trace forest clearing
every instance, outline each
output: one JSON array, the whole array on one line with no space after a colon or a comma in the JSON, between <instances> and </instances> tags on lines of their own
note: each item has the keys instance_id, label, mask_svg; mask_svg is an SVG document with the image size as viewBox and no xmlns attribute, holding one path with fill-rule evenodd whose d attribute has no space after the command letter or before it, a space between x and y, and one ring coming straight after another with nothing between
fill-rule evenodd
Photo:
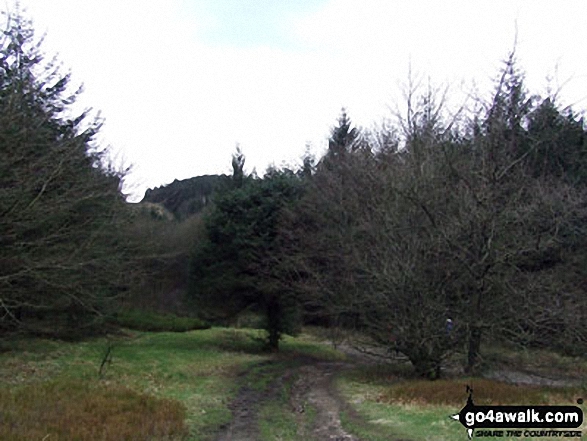
<instances>
[{"instance_id":1,"label":"forest clearing","mask_svg":"<svg viewBox=\"0 0 587 441\"><path fill-rule=\"evenodd\" d=\"M294 440L305 439L328 440L446 440L465 439L466 434L462 426L448 417L463 407L466 400L465 384L475 387L477 403L569 404L585 394L586 362L533 351L523 355L505 351L487 356L487 372L497 373L505 369L535 374L539 378L565 379L568 385L556 387L534 384L513 384L501 381L452 375L435 382L415 378L404 360L384 363L354 351L336 351L317 328L296 338L286 337L279 354L264 353L258 340L263 331L246 329L213 328L182 333L146 333L128 331L112 340L112 352L106 368L99 376L101 361L109 342L104 337L80 343L26 340L2 347L0 358L2 389L0 393L0 411L3 416L0 433L2 440L60 439L109 440Z\"/></svg>"}]
</instances>

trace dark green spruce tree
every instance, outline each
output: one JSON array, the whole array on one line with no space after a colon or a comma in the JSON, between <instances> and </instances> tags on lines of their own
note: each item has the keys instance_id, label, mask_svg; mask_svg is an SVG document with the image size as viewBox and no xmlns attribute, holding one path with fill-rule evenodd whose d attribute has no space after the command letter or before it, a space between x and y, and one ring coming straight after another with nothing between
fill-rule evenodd
<instances>
[{"instance_id":1,"label":"dark green spruce tree","mask_svg":"<svg viewBox=\"0 0 587 441\"><path fill-rule=\"evenodd\" d=\"M100 121L89 117L86 112L76 115L72 107L79 93L70 91L70 76L61 74L55 61L46 61L30 22L18 13L8 18L6 27L0 40L0 332L20 331L73 336L96 328L110 309L127 277L123 248L124 239L117 234L123 218L124 200L120 191L122 175L104 163L104 154L93 140L100 127Z\"/></svg>"},{"instance_id":2,"label":"dark green spruce tree","mask_svg":"<svg viewBox=\"0 0 587 441\"><path fill-rule=\"evenodd\" d=\"M210 320L231 318L247 308L253 307L263 312L268 336L268 349L278 350L280 337L285 332L292 332L297 310L295 299L284 291L279 275L279 246L278 227L282 209L290 206L298 200L302 191L301 178L290 170L271 170L261 179L245 177L239 164L244 163L244 157L233 157L234 174L233 180L236 185L215 198L215 207L206 219L207 236L204 245L199 244L192 258L190 269L190 295L195 307Z\"/></svg>"},{"instance_id":3,"label":"dark green spruce tree","mask_svg":"<svg viewBox=\"0 0 587 441\"><path fill-rule=\"evenodd\" d=\"M346 157L347 153L351 151L355 142L358 138L358 132L356 128L352 128L352 123L347 113L345 108L342 108L338 121L338 125L332 128L328 149L325 159L326 163L334 163L341 160Z\"/></svg>"}]
</instances>

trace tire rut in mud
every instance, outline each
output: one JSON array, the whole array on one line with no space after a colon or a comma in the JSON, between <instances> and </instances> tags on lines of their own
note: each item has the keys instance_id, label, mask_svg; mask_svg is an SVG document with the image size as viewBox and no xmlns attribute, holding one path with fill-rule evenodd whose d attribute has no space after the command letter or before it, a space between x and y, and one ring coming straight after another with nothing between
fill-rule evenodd
<instances>
[{"instance_id":1,"label":"tire rut in mud","mask_svg":"<svg viewBox=\"0 0 587 441\"><path fill-rule=\"evenodd\" d=\"M360 441L358 438L346 432L342 427L340 416L341 411L348 408L347 404L340 398L334 389L333 378L340 372L354 365L342 362L328 362L311 359L297 359L288 366L274 361L263 362L252 367L239 376L239 381L245 383L254 383L264 375L271 375L275 377L261 390L245 384L240 388L236 396L229 406L232 414L232 421L215 437L216 441L256 441L260 439L259 423L259 413L264 405L279 398L286 384L294 379L291 385L288 410L294 413L297 421L299 439L308 439L338 441ZM308 417L309 413L314 414L311 422ZM313 412L305 413L311 407ZM277 368L282 370L276 375Z\"/></svg>"},{"instance_id":2,"label":"tire rut in mud","mask_svg":"<svg viewBox=\"0 0 587 441\"><path fill-rule=\"evenodd\" d=\"M343 429L340 418L340 412L348 406L340 398L334 389L333 380L336 374L349 367L348 363L324 362L318 362L302 366L296 370L297 379L293 384L290 402L295 410L299 413L305 413L306 406L312 406L316 414L309 436L317 440L346 441L359 441L359 439ZM305 432L299 435L307 435Z\"/></svg>"},{"instance_id":3,"label":"tire rut in mud","mask_svg":"<svg viewBox=\"0 0 587 441\"><path fill-rule=\"evenodd\" d=\"M215 441L256 441L260 438L258 424L258 413L263 404L275 398L279 392L283 379L283 375L273 380L262 390L247 384L241 386L236 396L228 406L232 414L231 422L221 430ZM276 361L266 361L255 365L239 375L239 382L254 383L261 377L268 374L264 368L271 370L276 365ZM253 372L261 368L263 372Z\"/></svg>"}]
</instances>

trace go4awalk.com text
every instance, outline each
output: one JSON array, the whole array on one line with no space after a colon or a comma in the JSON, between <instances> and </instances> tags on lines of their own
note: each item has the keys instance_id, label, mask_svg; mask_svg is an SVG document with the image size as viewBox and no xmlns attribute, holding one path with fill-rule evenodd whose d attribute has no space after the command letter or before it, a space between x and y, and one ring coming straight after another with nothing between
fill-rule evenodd
<instances>
[{"instance_id":1,"label":"go4awalk.com text","mask_svg":"<svg viewBox=\"0 0 587 441\"><path fill-rule=\"evenodd\" d=\"M454 420L458 421L466 428L469 439L472 439L474 433L476 438L489 437L539 438L543 437L558 438L581 438L582 434L580 428L583 422L583 410L577 406L538 406L534 405L520 406L478 406L474 404L472 396L472 388L468 387L469 396L466 404L459 413L451 416ZM576 404L583 404L583 400L579 399Z\"/></svg>"},{"instance_id":2,"label":"go4awalk.com text","mask_svg":"<svg viewBox=\"0 0 587 441\"><path fill-rule=\"evenodd\" d=\"M554 437L567 438L581 438L582 434L582 431L564 430L510 430L478 430L473 433L476 438L487 437L509 437L520 438L525 437L532 438L549 437L556 438Z\"/></svg>"}]
</instances>

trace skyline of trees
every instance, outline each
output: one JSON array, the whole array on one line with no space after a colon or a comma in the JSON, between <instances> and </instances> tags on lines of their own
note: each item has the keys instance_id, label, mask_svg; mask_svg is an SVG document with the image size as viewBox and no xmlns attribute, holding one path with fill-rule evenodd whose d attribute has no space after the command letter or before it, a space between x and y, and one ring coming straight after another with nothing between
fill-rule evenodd
<instances>
[{"instance_id":1,"label":"skyline of trees","mask_svg":"<svg viewBox=\"0 0 587 441\"><path fill-rule=\"evenodd\" d=\"M397 128L374 134L354 129L345 108L332 132L328 151L311 170L299 171L305 187L300 200L281 209L277 247L271 255L271 271L255 270L247 274L248 286L257 286L270 279L278 281L283 292L293 292L306 320L358 331L375 342L406 355L420 375L437 378L445 358L456 350L466 353L465 369L470 372L476 369L483 342L490 338L522 345L546 346L570 353L581 353L587 340L587 328L583 323L587 305L582 281L587 279L583 244L587 226L587 196L584 178L587 139L584 122L568 109L559 110L553 97L541 98L527 92L524 77L512 55L505 63L495 90L483 109L457 125L443 115L444 102L430 91L408 90L408 112ZM254 222L247 214L261 207L245 197L237 206L249 208L243 213L233 210L231 223ZM234 291L224 284L222 305L246 297L248 290ZM452 319L455 325L449 339L445 320ZM249 249L245 240L239 253ZM252 181L261 186L265 178Z\"/></svg>"}]
</instances>

